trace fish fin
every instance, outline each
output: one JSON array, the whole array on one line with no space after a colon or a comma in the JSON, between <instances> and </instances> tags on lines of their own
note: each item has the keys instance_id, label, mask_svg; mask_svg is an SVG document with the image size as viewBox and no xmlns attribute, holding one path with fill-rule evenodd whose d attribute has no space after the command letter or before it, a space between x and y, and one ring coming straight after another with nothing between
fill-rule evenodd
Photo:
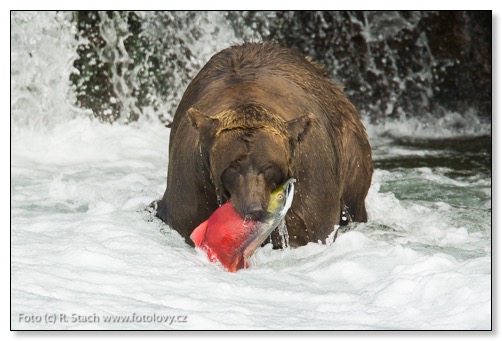
<instances>
[{"instance_id":1,"label":"fish fin","mask_svg":"<svg viewBox=\"0 0 502 341\"><path fill-rule=\"evenodd\" d=\"M241 256L236 257L231 263L227 264L220 262L229 272L235 272L239 270L239 269L246 268L245 263L246 265L246 260Z\"/></svg>"},{"instance_id":2,"label":"fish fin","mask_svg":"<svg viewBox=\"0 0 502 341\"><path fill-rule=\"evenodd\" d=\"M194 242L195 246L199 247L202 243L205 237L206 232L208 224L207 220L202 223L196 228L193 231L190 236L191 240Z\"/></svg>"}]
</instances>

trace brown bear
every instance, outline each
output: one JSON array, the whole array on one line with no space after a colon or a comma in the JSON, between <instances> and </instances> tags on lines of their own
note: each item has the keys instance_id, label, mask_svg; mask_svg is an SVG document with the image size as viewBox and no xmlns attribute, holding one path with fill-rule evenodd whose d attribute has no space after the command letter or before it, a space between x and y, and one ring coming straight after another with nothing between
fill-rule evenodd
<instances>
[{"instance_id":1,"label":"brown bear","mask_svg":"<svg viewBox=\"0 0 502 341\"><path fill-rule=\"evenodd\" d=\"M230 200L242 218L258 219L267 209L269 194L291 176L297 179L295 197L286 218L286 226L290 246L300 246L312 242L325 241L342 219L363 222L367 221L365 200L371 181L373 171L370 147L365 130L355 108L343 93L341 86L331 83L323 67L292 49L271 43L244 43L243 45L230 47L214 55L188 86L176 111L171 126L167 187L164 195L157 207L157 216L183 236L188 243L194 245L188 236L223 203ZM278 232L274 231L271 238L275 248L282 247Z\"/></svg>"}]
</instances>

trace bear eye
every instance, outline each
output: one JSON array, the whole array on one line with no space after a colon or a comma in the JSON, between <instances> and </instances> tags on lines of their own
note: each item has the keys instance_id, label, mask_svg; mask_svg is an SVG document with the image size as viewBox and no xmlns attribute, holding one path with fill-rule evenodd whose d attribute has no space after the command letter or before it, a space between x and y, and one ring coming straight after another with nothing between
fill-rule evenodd
<instances>
[{"instance_id":1,"label":"bear eye","mask_svg":"<svg viewBox=\"0 0 502 341\"><path fill-rule=\"evenodd\" d=\"M228 167L228 169L233 170L238 170L239 168L239 164L235 161L231 163Z\"/></svg>"},{"instance_id":2,"label":"bear eye","mask_svg":"<svg viewBox=\"0 0 502 341\"><path fill-rule=\"evenodd\" d=\"M234 189L237 185L237 180L239 175L237 167L233 167L229 166L226 170L223 171L220 178L222 182L224 190L231 193L233 188Z\"/></svg>"},{"instance_id":3,"label":"bear eye","mask_svg":"<svg viewBox=\"0 0 502 341\"><path fill-rule=\"evenodd\" d=\"M273 189L276 189L283 181L284 176L280 168L274 165L266 165L268 166L264 166L261 170L261 173L264 175L266 180Z\"/></svg>"},{"instance_id":4,"label":"bear eye","mask_svg":"<svg viewBox=\"0 0 502 341\"><path fill-rule=\"evenodd\" d=\"M271 171L274 170L274 166L270 165L266 166L265 166L261 169L261 173L266 173Z\"/></svg>"}]
</instances>

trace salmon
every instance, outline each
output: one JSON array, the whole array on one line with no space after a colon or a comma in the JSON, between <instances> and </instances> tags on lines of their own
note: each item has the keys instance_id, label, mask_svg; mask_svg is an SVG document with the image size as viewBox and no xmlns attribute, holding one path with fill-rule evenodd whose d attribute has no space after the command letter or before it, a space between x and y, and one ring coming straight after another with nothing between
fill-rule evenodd
<instances>
[{"instance_id":1,"label":"salmon","mask_svg":"<svg viewBox=\"0 0 502 341\"><path fill-rule=\"evenodd\" d=\"M271 233L274 229L278 227L285 217L287 212L291 206L294 194L294 184L296 180L291 178L271 193L267 212L258 220L247 220L242 218L236 211L230 201L226 203L213 212L209 219L200 224L192 233L190 236L196 247L204 251L212 262L218 262L230 272L234 272L240 269L249 267L249 258Z\"/></svg>"}]
</instances>

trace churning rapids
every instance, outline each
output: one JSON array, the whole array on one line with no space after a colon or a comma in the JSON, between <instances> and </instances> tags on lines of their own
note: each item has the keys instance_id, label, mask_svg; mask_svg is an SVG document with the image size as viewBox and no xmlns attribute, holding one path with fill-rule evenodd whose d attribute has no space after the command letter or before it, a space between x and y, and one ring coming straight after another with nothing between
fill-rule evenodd
<instances>
[{"instance_id":1,"label":"churning rapids","mask_svg":"<svg viewBox=\"0 0 502 341\"><path fill-rule=\"evenodd\" d=\"M409 329L491 329L491 125L480 122L475 112L464 116L451 112L440 118L395 120L376 125L365 119L374 154L375 172L367 200L369 223L356 224L343 231L332 245L312 243L297 249L274 250L268 245L258 250L252 260L252 267L235 273L227 272L184 243L181 237L143 209L161 196L165 187L169 131L151 113L128 125L99 123L74 106L74 95L68 81L75 55L74 33L66 19L56 22L47 14L23 25L12 25L11 208L11 325L13 329ZM36 25L46 25L46 31L39 30Z\"/></svg>"}]
</instances>

